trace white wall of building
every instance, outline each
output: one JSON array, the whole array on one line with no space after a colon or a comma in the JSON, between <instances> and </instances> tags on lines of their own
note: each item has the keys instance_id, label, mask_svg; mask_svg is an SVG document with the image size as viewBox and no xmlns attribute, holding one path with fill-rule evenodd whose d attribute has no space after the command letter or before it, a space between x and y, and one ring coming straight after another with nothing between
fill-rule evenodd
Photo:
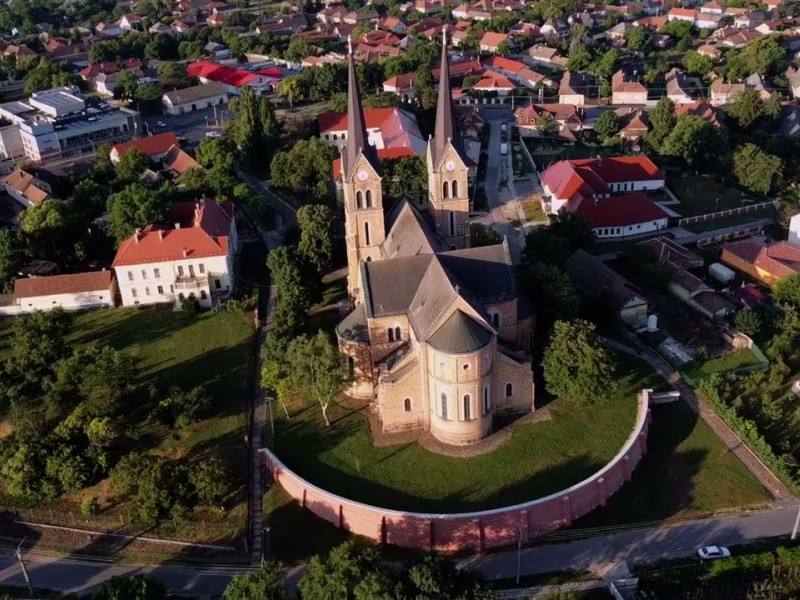
<instances>
[{"instance_id":1,"label":"white wall of building","mask_svg":"<svg viewBox=\"0 0 800 600\"><path fill-rule=\"evenodd\" d=\"M174 302L183 294L187 298L193 293L202 307L212 307L212 293L227 296L232 290L232 253L235 246L230 245L230 256L219 256L200 258L189 258L178 260L115 267L115 271L123 306L128 306ZM180 281L192 278L197 285L196 287Z\"/></svg>"},{"instance_id":2,"label":"white wall of building","mask_svg":"<svg viewBox=\"0 0 800 600\"><path fill-rule=\"evenodd\" d=\"M161 99L165 114L174 115L179 115L209 108L215 105L223 105L227 104L227 94L221 94L221 95L179 104L173 104L166 95Z\"/></svg>"},{"instance_id":3,"label":"white wall of building","mask_svg":"<svg viewBox=\"0 0 800 600\"><path fill-rule=\"evenodd\" d=\"M28 298L16 298L17 314L34 312L38 310L45 311L60 308L67 310L76 310L105 307L111 307L115 304L111 289L69 294L58 294Z\"/></svg>"},{"instance_id":4,"label":"white wall of building","mask_svg":"<svg viewBox=\"0 0 800 600\"><path fill-rule=\"evenodd\" d=\"M797 248L800 248L800 213L791 217L790 222L788 235L787 242L791 245Z\"/></svg>"},{"instance_id":5,"label":"white wall of building","mask_svg":"<svg viewBox=\"0 0 800 600\"><path fill-rule=\"evenodd\" d=\"M668 218L664 218L654 221L620 227L593 228L596 238L601 239L618 238L649 233L667 228Z\"/></svg>"},{"instance_id":6,"label":"white wall of building","mask_svg":"<svg viewBox=\"0 0 800 600\"><path fill-rule=\"evenodd\" d=\"M647 103L647 92L612 92L612 104L619 105L642 105Z\"/></svg>"}]
</instances>

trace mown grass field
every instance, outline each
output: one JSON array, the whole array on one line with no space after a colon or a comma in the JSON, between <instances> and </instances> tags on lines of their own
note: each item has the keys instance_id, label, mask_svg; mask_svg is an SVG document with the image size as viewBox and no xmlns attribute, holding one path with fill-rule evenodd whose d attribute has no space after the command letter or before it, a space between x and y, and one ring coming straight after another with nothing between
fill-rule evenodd
<instances>
[{"instance_id":1,"label":"mown grass field","mask_svg":"<svg viewBox=\"0 0 800 600\"><path fill-rule=\"evenodd\" d=\"M743 348L721 356L712 358L703 362L696 362L685 372L689 377L695 381L709 376L715 373L723 373L747 366L758 364L761 360L749 349Z\"/></svg>"},{"instance_id":2,"label":"mown grass field","mask_svg":"<svg viewBox=\"0 0 800 600\"><path fill-rule=\"evenodd\" d=\"M551 420L514 426L510 439L492 453L470 458L454 458L432 453L414 442L379 448L373 445L367 421L361 413L338 405L331 410L333 425L325 428L318 408L294 405L292 417L288 420L276 411L277 421L274 448L277 455L300 475L330 491L357 500L396 509L437 512L452 512L495 508L540 497L572 485L603 467L620 450L635 423L637 391L653 384L653 376L644 370L633 372L623 379L618 393L599 406L588 408L564 401L552 402L548 409L552 416Z\"/></svg>"},{"instance_id":3,"label":"mown grass field","mask_svg":"<svg viewBox=\"0 0 800 600\"><path fill-rule=\"evenodd\" d=\"M128 414L141 425L135 449L171 458L182 458L191 461L212 455L229 463L232 486L223 511L203 516L207 521L224 523L219 532L221 537L233 537L246 526L247 504L247 455L244 437L246 433L253 371L255 330L250 315L237 311L199 314L190 316L178 312L128 309L111 309L76 314L71 332L66 341L77 346L92 344L107 345L135 357L143 401L141 406L129 407ZM173 384L186 388L203 385L214 401L209 417L181 430L172 430L149 417L150 406L145 394L152 384L164 394ZM114 501L108 479L76 494L65 496L38 508L56 514L78 513L81 499L88 495L97 495L103 509L97 521L126 514L125 504ZM7 358L8 322L0 327L0 359ZM199 532L200 537L216 536L211 527L207 533Z\"/></svg>"}]
</instances>

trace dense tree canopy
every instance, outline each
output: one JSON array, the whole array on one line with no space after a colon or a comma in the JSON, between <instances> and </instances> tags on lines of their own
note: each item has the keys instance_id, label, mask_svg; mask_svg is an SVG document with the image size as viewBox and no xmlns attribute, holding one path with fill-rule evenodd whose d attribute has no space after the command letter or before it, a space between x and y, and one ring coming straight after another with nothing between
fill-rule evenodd
<instances>
[{"instance_id":1,"label":"dense tree canopy","mask_svg":"<svg viewBox=\"0 0 800 600\"><path fill-rule=\"evenodd\" d=\"M143 228L151 224L163 223L171 205L174 195L174 189L169 183L165 183L161 188L153 190L139 183L134 183L108 198L109 228L110 232L119 243L128 238L138 228Z\"/></svg>"},{"instance_id":2,"label":"dense tree canopy","mask_svg":"<svg viewBox=\"0 0 800 600\"><path fill-rule=\"evenodd\" d=\"M333 257L333 240L336 234L337 219L334 213L327 205L315 204L309 204L301 207L297 212L297 220L300 231L300 239L297 250L320 271L324 269L330 265Z\"/></svg>"},{"instance_id":3,"label":"dense tree canopy","mask_svg":"<svg viewBox=\"0 0 800 600\"><path fill-rule=\"evenodd\" d=\"M278 152L272 160L271 171L272 179L275 185L288 189L296 193L308 193L317 201L326 200L330 194L328 186L332 169L331 165L336 155L334 148L330 144L319 138L298 141L290 150Z\"/></svg>"},{"instance_id":4,"label":"dense tree canopy","mask_svg":"<svg viewBox=\"0 0 800 600\"><path fill-rule=\"evenodd\" d=\"M732 171L740 185L754 192L767 193L776 186L782 174L783 166L780 158L766 152L756 145L748 142L736 149L733 155Z\"/></svg>"}]
</instances>

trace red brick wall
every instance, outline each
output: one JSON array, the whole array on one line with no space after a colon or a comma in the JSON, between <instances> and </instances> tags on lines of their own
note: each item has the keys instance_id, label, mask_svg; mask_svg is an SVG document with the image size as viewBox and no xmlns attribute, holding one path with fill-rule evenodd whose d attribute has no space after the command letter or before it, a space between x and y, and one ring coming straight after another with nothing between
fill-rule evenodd
<instances>
[{"instance_id":1,"label":"red brick wall","mask_svg":"<svg viewBox=\"0 0 800 600\"><path fill-rule=\"evenodd\" d=\"M302 479L283 465L277 457L268 450L261 450L263 460L275 478L290 496L317 515L355 534L368 537L378 542L418 549L433 548L444 551L477 550L517 543L521 529L523 540L570 525L572 521L585 515L604 503L627 481L646 450L646 440L650 422L649 405L649 391L645 390L640 397L636 425L622 449L605 467L587 479L563 491L519 505L494 510L456 514L436 514L414 513L385 509L353 501L325 491Z\"/></svg>"}]
</instances>

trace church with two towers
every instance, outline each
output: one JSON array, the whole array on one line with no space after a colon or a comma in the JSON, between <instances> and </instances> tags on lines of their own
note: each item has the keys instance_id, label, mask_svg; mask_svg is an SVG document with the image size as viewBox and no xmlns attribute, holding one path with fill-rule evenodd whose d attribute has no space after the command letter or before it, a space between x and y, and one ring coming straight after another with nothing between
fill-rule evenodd
<instances>
[{"instance_id":1,"label":"church with two towers","mask_svg":"<svg viewBox=\"0 0 800 600\"><path fill-rule=\"evenodd\" d=\"M424 430L445 444L466 445L479 441L492 432L497 416L527 413L534 409L530 350L534 323L533 312L528 302L519 296L507 243L474 248L470 246L468 166L453 119L449 64L445 40L442 52L435 130L427 149L428 203L420 207L405 199L390 207L384 205L380 164L375 147L369 145L352 52L348 59L348 106L347 143L342 152L341 169L348 271L347 289L353 309L336 328L340 351L347 357L352 377L347 393L355 397L370 400L384 432Z\"/></svg>"}]
</instances>

